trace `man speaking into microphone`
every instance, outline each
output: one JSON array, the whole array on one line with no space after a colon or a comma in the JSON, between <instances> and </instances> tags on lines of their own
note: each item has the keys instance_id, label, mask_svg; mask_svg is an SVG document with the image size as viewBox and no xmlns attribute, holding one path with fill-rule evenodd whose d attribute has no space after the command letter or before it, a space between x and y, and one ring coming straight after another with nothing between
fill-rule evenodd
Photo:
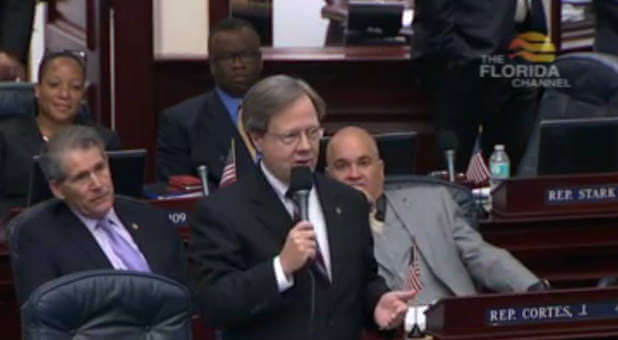
<instances>
[{"instance_id":1,"label":"man speaking into microphone","mask_svg":"<svg viewBox=\"0 0 618 340\"><path fill-rule=\"evenodd\" d=\"M369 206L363 194L345 185L312 173L318 159L319 141L323 133L319 122L325 112L325 104L316 92L303 81L279 74L260 81L248 91L243 101L243 122L251 141L262 156L257 170L199 203L192 219L193 254L199 267L198 303L204 320L211 326L223 328L223 339L359 339L363 326L389 329L399 326L407 308L407 300L415 296L415 291L389 291L382 278L378 276L371 234L367 219Z\"/></svg>"}]
</instances>

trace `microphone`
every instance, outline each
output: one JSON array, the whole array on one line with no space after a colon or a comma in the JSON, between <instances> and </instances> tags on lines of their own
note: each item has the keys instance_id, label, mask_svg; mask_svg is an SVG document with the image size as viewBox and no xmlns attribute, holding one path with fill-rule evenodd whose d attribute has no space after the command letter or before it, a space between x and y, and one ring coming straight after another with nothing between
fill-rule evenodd
<instances>
[{"instance_id":1,"label":"microphone","mask_svg":"<svg viewBox=\"0 0 618 340\"><path fill-rule=\"evenodd\" d=\"M440 132L438 139L440 150L444 150L447 167L448 171L449 181L451 182L455 182L455 152L458 143L456 135L450 130L445 130Z\"/></svg>"},{"instance_id":2,"label":"microphone","mask_svg":"<svg viewBox=\"0 0 618 340\"><path fill-rule=\"evenodd\" d=\"M202 164L197 167L197 171L201 181L202 187L202 192L204 197L207 197L209 194L208 184L207 175L207 166Z\"/></svg>"},{"instance_id":3,"label":"microphone","mask_svg":"<svg viewBox=\"0 0 618 340\"><path fill-rule=\"evenodd\" d=\"M301 220L309 221L308 210L308 200L310 191L313 185L313 178L311 168L304 166L292 167L290 185L289 189L298 205Z\"/></svg>"},{"instance_id":4,"label":"microphone","mask_svg":"<svg viewBox=\"0 0 618 340\"><path fill-rule=\"evenodd\" d=\"M445 155L447 163L449 180L451 182L455 182L455 173L454 166L455 152L453 149L449 149L445 151Z\"/></svg>"}]
</instances>

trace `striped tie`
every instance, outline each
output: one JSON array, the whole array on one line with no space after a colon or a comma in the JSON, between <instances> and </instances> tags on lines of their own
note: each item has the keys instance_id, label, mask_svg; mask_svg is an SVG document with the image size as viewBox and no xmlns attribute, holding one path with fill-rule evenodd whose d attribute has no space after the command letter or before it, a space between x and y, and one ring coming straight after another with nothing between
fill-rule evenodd
<instances>
[{"instance_id":1,"label":"striped tie","mask_svg":"<svg viewBox=\"0 0 618 340\"><path fill-rule=\"evenodd\" d=\"M314 265L310 267L311 269L326 286L330 286L331 282L330 277L326 268L325 263L319 243L316 238L316 255ZM294 196L290 194L285 195L292 201L293 205L293 225L297 223L301 220L300 215L300 210L299 205L295 199L293 198Z\"/></svg>"}]
</instances>

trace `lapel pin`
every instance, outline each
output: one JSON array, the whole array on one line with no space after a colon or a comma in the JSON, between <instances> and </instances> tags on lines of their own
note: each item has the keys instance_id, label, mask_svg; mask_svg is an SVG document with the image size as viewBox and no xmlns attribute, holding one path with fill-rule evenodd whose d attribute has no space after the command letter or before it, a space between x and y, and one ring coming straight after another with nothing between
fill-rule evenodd
<instances>
[{"instance_id":1,"label":"lapel pin","mask_svg":"<svg viewBox=\"0 0 618 340\"><path fill-rule=\"evenodd\" d=\"M405 199L404 197L403 202L406 207L411 207L412 205L412 204L406 197Z\"/></svg>"},{"instance_id":2,"label":"lapel pin","mask_svg":"<svg viewBox=\"0 0 618 340\"><path fill-rule=\"evenodd\" d=\"M341 215L342 211L340 207L336 207L335 210L336 214Z\"/></svg>"},{"instance_id":3,"label":"lapel pin","mask_svg":"<svg viewBox=\"0 0 618 340\"><path fill-rule=\"evenodd\" d=\"M132 223L131 227L135 230L138 230L139 228L139 227L136 223Z\"/></svg>"}]
</instances>

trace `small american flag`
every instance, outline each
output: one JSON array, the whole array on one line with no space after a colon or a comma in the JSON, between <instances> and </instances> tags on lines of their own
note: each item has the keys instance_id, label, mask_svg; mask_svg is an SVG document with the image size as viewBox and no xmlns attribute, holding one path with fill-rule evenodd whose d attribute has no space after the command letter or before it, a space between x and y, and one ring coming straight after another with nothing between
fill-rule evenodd
<instances>
[{"instance_id":1,"label":"small american flag","mask_svg":"<svg viewBox=\"0 0 618 340\"><path fill-rule=\"evenodd\" d=\"M234 139L232 139L230 149L227 156L225 165L223 169L222 174L219 185L220 188L225 187L234 183L237 181L237 176L235 158L235 148Z\"/></svg>"},{"instance_id":2,"label":"small american flag","mask_svg":"<svg viewBox=\"0 0 618 340\"><path fill-rule=\"evenodd\" d=\"M412 248L411 253L412 259L407 277L405 283L404 288L407 290L412 290L412 289L416 290L417 294L423 289L423 283L421 279L421 273L419 259L418 249L415 240L412 243Z\"/></svg>"},{"instance_id":3,"label":"small american flag","mask_svg":"<svg viewBox=\"0 0 618 340\"><path fill-rule=\"evenodd\" d=\"M480 144L481 130L476 140L473 150L472 156L469 162L468 167L466 171L466 179L476 184L484 183L490 179L491 173L485 162Z\"/></svg>"}]
</instances>

